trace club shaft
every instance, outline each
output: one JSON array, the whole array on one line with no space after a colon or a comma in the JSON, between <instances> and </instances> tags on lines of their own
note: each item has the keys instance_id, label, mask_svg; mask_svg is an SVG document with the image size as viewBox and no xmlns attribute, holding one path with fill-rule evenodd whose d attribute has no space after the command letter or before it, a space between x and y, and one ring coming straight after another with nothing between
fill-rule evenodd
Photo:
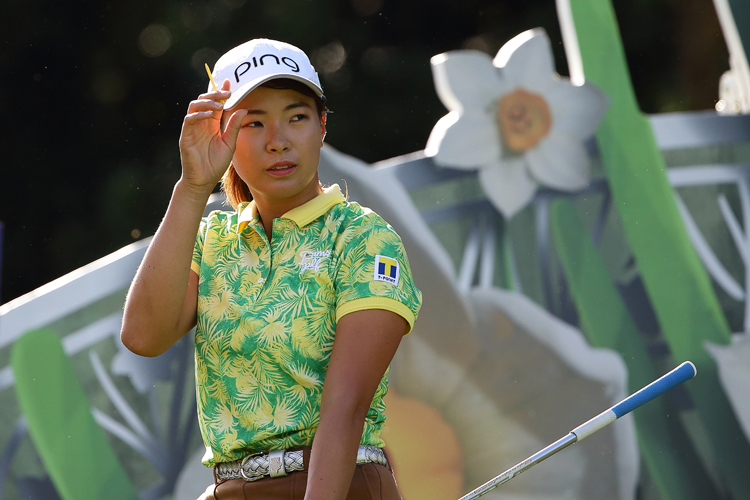
<instances>
[{"instance_id":1,"label":"club shaft","mask_svg":"<svg viewBox=\"0 0 750 500\"><path fill-rule=\"evenodd\" d=\"M472 500L481 496L563 449L581 440L613 422L626 414L657 397L672 388L694 377L698 373L692 362L686 361L671 371L615 405L574 429L567 435L514 466L460 498L459 500Z\"/></svg>"},{"instance_id":2,"label":"club shaft","mask_svg":"<svg viewBox=\"0 0 750 500\"><path fill-rule=\"evenodd\" d=\"M577 441L576 435L571 432L567 435L534 454L491 480L478 487L459 499L460 500L471 500L479 497L483 495L547 458L564 449Z\"/></svg>"}]
</instances>

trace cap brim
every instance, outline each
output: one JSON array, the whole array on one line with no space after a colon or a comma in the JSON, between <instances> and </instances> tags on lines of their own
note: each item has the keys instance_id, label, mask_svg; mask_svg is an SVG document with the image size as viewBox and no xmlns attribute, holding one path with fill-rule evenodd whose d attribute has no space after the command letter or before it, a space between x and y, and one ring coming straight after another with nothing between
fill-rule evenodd
<instances>
[{"instance_id":1,"label":"cap brim","mask_svg":"<svg viewBox=\"0 0 750 500\"><path fill-rule=\"evenodd\" d=\"M231 97L225 101L224 109L231 109L241 102L247 95L258 87L267 82L274 79L291 79L304 84L314 91L318 97L322 97L323 93L322 89L310 80L293 74L285 73L280 73L272 75L267 75L247 83L232 92Z\"/></svg>"}]
</instances>

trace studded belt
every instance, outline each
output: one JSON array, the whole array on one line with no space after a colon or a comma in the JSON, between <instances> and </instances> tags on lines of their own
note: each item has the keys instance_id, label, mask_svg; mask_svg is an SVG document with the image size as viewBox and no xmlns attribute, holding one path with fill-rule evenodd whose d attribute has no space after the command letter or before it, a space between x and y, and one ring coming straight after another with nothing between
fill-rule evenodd
<instances>
[{"instance_id":1,"label":"studded belt","mask_svg":"<svg viewBox=\"0 0 750 500\"><path fill-rule=\"evenodd\" d=\"M219 463L215 468L215 475L218 482L234 479L243 479L247 481L254 481L267 477L278 477L285 476L290 472L304 470L303 451L299 450L290 451L286 450L277 450L266 453L258 453L249 455L243 459L231 462ZM388 462L382 449L374 446L359 445L356 464L375 463L386 466Z\"/></svg>"}]
</instances>

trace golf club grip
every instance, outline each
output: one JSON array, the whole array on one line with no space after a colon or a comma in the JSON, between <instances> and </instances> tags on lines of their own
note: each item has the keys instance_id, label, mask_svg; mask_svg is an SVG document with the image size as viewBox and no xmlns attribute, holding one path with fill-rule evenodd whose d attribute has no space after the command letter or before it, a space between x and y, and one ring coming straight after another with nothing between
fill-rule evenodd
<instances>
[{"instance_id":1,"label":"golf club grip","mask_svg":"<svg viewBox=\"0 0 750 500\"><path fill-rule=\"evenodd\" d=\"M578 442L616 420L674 387L694 377L697 371L693 363L686 361L674 369L595 417L575 428L572 433L576 435Z\"/></svg>"},{"instance_id":2,"label":"golf club grip","mask_svg":"<svg viewBox=\"0 0 750 500\"><path fill-rule=\"evenodd\" d=\"M618 418L626 414L657 397L672 388L692 378L697 374L697 370L691 361L685 361L677 367L663 376L612 407L611 409Z\"/></svg>"},{"instance_id":3,"label":"golf club grip","mask_svg":"<svg viewBox=\"0 0 750 500\"><path fill-rule=\"evenodd\" d=\"M458 500L472 500L484 495L491 490L572 444L581 440L619 418L657 397L672 388L692 378L697 374L697 370L692 362L686 361L660 378L654 381L610 408L576 428L567 435L499 475L463 496Z\"/></svg>"}]
</instances>

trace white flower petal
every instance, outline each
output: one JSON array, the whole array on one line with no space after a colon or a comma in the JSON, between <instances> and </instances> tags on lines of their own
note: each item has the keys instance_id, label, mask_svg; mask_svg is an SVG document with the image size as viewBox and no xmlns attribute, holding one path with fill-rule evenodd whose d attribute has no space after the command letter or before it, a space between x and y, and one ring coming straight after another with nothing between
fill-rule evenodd
<instances>
[{"instance_id":1,"label":"white flower petal","mask_svg":"<svg viewBox=\"0 0 750 500\"><path fill-rule=\"evenodd\" d=\"M606 111L608 104L608 97L593 84L587 83L581 86L574 86L565 79L555 82L546 92L545 96L552 113L553 127L558 130L562 131L567 135L583 140L593 135L600 123Z\"/></svg>"},{"instance_id":2,"label":"white flower petal","mask_svg":"<svg viewBox=\"0 0 750 500\"><path fill-rule=\"evenodd\" d=\"M719 378L732 406L739 423L747 438L750 439L750 399L748 395L750 391L750 337L746 334L735 334L732 339L732 344L725 346L706 342L705 347L718 366Z\"/></svg>"},{"instance_id":3,"label":"white flower petal","mask_svg":"<svg viewBox=\"0 0 750 500\"><path fill-rule=\"evenodd\" d=\"M480 350L483 354L474 364L503 366L502 370L494 375L490 390L500 407L510 414L520 415L523 426L545 442L555 439L560 431L550 431L551 427L564 421L580 422L627 396L627 369L620 354L605 348L592 348L581 331L555 317L525 295L497 288L473 289L469 296L479 318L478 329L499 341L491 355L488 346ZM600 439L599 443L590 442L580 449L581 456L570 458L571 462L586 469L572 468L582 474L572 477L563 474L543 481L550 487L556 483L559 491L568 490L566 495L554 496L555 490L551 489L546 497L539 489L526 491L538 494L518 497L527 499L556 498L601 498L627 500L634 498L638 477L639 457L632 416L628 415L606 429L607 435L593 435L586 439ZM570 404L563 404L554 397L563 390ZM510 336L503 326L509 319L514 326ZM503 499L511 498L503 488ZM522 410L527 404L533 413ZM542 485L534 481L537 488ZM537 372L541 367L543 375Z\"/></svg>"},{"instance_id":4,"label":"white flower petal","mask_svg":"<svg viewBox=\"0 0 750 500\"><path fill-rule=\"evenodd\" d=\"M493 66L490 56L482 52L468 50L466 51L453 51L437 55L431 58L433 76L437 93L444 105L451 111L457 111L464 109L477 111L484 109L506 91L508 87L501 78L498 70Z\"/></svg>"},{"instance_id":5,"label":"white flower petal","mask_svg":"<svg viewBox=\"0 0 750 500\"><path fill-rule=\"evenodd\" d=\"M495 120L487 114L467 111L461 114L454 112L450 113L437 122L430 135L425 150L426 156L434 156L435 164L459 168L465 168L474 169L500 158L500 137Z\"/></svg>"},{"instance_id":6,"label":"white flower petal","mask_svg":"<svg viewBox=\"0 0 750 500\"><path fill-rule=\"evenodd\" d=\"M553 130L553 132L541 141L537 147L526 152L525 155L530 171L540 184L563 190L577 190L589 185L589 158L586 150L579 141L559 131Z\"/></svg>"},{"instance_id":7,"label":"white flower petal","mask_svg":"<svg viewBox=\"0 0 750 500\"><path fill-rule=\"evenodd\" d=\"M508 161L496 162L492 164L483 166L479 173L479 179L488 197L492 203L505 217L509 218L522 209L532 198L538 186L537 182L530 176L522 159L516 159Z\"/></svg>"},{"instance_id":8,"label":"white flower petal","mask_svg":"<svg viewBox=\"0 0 750 500\"><path fill-rule=\"evenodd\" d=\"M553 83L556 76L550 41L544 30L540 28L526 31L516 36L501 47L493 61L494 66L503 69L502 74L507 81L511 88L522 87L533 92L542 93Z\"/></svg>"}]
</instances>

